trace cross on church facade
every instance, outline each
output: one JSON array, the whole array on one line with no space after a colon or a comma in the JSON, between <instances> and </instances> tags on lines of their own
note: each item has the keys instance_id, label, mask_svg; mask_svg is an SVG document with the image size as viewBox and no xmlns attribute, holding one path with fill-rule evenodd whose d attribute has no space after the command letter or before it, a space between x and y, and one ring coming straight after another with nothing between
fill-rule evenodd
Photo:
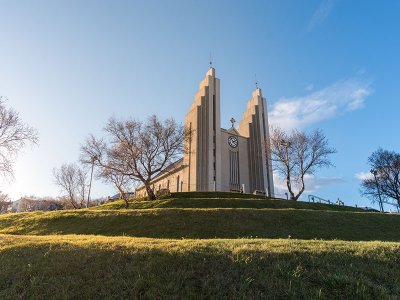
<instances>
[{"instance_id":1,"label":"cross on church facade","mask_svg":"<svg viewBox=\"0 0 400 300\"><path fill-rule=\"evenodd\" d=\"M232 128L234 128L234 125L236 121L233 117L230 119L230 121L232 124Z\"/></svg>"}]
</instances>

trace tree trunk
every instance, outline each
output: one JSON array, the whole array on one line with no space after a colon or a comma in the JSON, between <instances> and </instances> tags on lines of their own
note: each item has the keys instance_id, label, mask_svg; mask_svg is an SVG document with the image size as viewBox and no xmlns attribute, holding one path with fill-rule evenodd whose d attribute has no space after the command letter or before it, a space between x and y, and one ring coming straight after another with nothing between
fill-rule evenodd
<instances>
[{"instance_id":1,"label":"tree trunk","mask_svg":"<svg viewBox=\"0 0 400 300\"><path fill-rule=\"evenodd\" d=\"M124 200L125 202L125 208L127 209L129 206L129 202L127 198L125 193L124 192L120 190L120 199Z\"/></svg>"},{"instance_id":2,"label":"tree trunk","mask_svg":"<svg viewBox=\"0 0 400 300\"><path fill-rule=\"evenodd\" d=\"M145 185L146 191L148 196L148 200L155 200L156 198L155 194L149 182L146 182Z\"/></svg>"},{"instance_id":3,"label":"tree trunk","mask_svg":"<svg viewBox=\"0 0 400 300\"><path fill-rule=\"evenodd\" d=\"M78 208L74 198L75 197L70 194L69 197L69 201L73 207L75 209L77 209Z\"/></svg>"},{"instance_id":4,"label":"tree trunk","mask_svg":"<svg viewBox=\"0 0 400 300\"><path fill-rule=\"evenodd\" d=\"M297 201L298 199L304 191L305 189L304 176L301 177L302 183L302 187L298 194L293 198L293 199Z\"/></svg>"},{"instance_id":5,"label":"tree trunk","mask_svg":"<svg viewBox=\"0 0 400 300\"><path fill-rule=\"evenodd\" d=\"M295 199L294 198L294 193L291 188L290 180L290 176L287 176L286 182L288 190L288 191L290 194L290 200L297 200Z\"/></svg>"},{"instance_id":6,"label":"tree trunk","mask_svg":"<svg viewBox=\"0 0 400 300\"><path fill-rule=\"evenodd\" d=\"M124 199L123 199L125 202L125 208L127 209L129 206L129 202L124 196Z\"/></svg>"},{"instance_id":7,"label":"tree trunk","mask_svg":"<svg viewBox=\"0 0 400 300\"><path fill-rule=\"evenodd\" d=\"M293 197L293 200L297 201L303 192L304 190L304 188L301 190L300 191L297 195Z\"/></svg>"}]
</instances>

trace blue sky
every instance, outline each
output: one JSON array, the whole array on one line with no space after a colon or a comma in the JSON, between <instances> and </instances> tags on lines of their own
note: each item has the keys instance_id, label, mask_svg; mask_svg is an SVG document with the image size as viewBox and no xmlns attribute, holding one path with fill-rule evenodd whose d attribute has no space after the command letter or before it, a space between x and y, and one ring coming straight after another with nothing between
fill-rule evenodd
<instances>
[{"instance_id":1,"label":"blue sky","mask_svg":"<svg viewBox=\"0 0 400 300\"><path fill-rule=\"evenodd\" d=\"M222 127L228 127L231 116L239 121L254 87L255 73L269 105L270 121L286 128L314 129L321 128L338 152L331 158L337 167L321 171L308 181L309 192L331 200L342 199L346 204L371 205L359 195L359 177L368 172L367 157L379 147L399 151L400 142L397 127L400 110L398 92L400 73L400 2L325 0L301 1L20 1L0 0L0 95L10 98L7 104L19 111L23 120L39 130L40 146L24 149L15 164L16 176L13 182L3 182L0 190L10 193L14 199L23 195L56 196L60 194L52 179L52 168L78 159L80 146L89 132L99 135L109 116L142 118L154 114L183 121L199 83L207 70L210 50L221 85ZM113 189L96 181L92 192L95 197L112 194Z\"/></svg>"}]
</instances>

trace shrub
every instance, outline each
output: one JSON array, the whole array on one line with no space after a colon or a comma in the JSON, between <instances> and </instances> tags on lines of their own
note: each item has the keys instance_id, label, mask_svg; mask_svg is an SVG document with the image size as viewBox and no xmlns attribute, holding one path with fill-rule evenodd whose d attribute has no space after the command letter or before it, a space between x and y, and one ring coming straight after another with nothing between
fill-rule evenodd
<instances>
[{"instance_id":1,"label":"shrub","mask_svg":"<svg viewBox=\"0 0 400 300\"><path fill-rule=\"evenodd\" d=\"M161 189L157 191L156 192L156 198L159 199L167 199L171 198L171 194L169 189L165 188L167 189Z\"/></svg>"}]
</instances>

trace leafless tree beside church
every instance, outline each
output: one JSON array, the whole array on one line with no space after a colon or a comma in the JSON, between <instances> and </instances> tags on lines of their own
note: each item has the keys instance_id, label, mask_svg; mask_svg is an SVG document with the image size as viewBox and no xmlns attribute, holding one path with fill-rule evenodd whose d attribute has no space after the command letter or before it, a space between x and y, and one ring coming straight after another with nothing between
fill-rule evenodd
<instances>
[{"instance_id":1,"label":"leafless tree beside church","mask_svg":"<svg viewBox=\"0 0 400 300\"><path fill-rule=\"evenodd\" d=\"M140 182L145 186L149 199L156 199L155 194L151 186L151 180L161 171L180 156L184 151L184 145L185 137L188 136L183 126L179 124L172 118L162 121L157 116L153 115L146 122L131 119L123 121L114 118L110 118L104 130L106 134L106 138L96 138L91 134L82 148L82 161L88 163L94 163L94 165L102 169L106 169L132 178Z\"/></svg>"},{"instance_id":2,"label":"leafless tree beside church","mask_svg":"<svg viewBox=\"0 0 400 300\"><path fill-rule=\"evenodd\" d=\"M64 164L59 168L54 168L53 171L55 182L61 189L63 193L66 200L76 209L83 208L85 204L85 200L87 196L88 189L87 178L87 173L80 167L74 163Z\"/></svg>"},{"instance_id":3,"label":"leafless tree beside church","mask_svg":"<svg viewBox=\"0 0 400 300\"><path fill-rule=\"evenodd\" d=\"M292 200L297 200L305 190L305 176L314 174L319 169L325 167L329 167L333 165L329 157L332 154L336 153L336 150L328 146L328 141L322 131L318 129L309 134L298 130L293 130L289 133L278 127L271 127L270 132L270 143L272 160L274 163L274 167L285 179L288 191Z\"/></svg>"},{"instance_id":4,"label":"leafless tree beside church","mask_svg":"<svg viewBox=\"0 0 400 300\"><path fill-rule=\"evenodd\" d=\"M33 128L23 123L18 112L11 108L7 108L5 105L5 98L0 96L0 174L5 177L13 177L13 164L17 155L23 147L29 144L38 144L38 132Z\"/></svg>"}]
</instances>

